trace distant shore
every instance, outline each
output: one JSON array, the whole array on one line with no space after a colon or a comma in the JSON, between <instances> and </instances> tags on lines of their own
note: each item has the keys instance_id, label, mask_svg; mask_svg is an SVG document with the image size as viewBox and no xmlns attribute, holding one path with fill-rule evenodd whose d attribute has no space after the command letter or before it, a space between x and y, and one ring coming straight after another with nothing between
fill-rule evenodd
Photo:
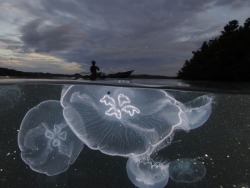
<instances>
[{"instance_id":1,"label":"distant shore","mask_svg":"<svg viewBox=\"0 0 250 188\"><path fill-rule=\"evenodd\" d=\"M16 79L70 79L74 80L79 79L84 79L88 80L90 79L90 75L82 75L77 73L75 74L55 74L51 73L31 72L25 72L13 70L14 69L2 68L0 66L0 78L9 79L7 78ZM133 74L128 77L124 77L124 78L137 79L175 79L178 77L173 77L158 75L149 75L145 74L135 75ZM119 76L120 75L115 76L115 74L112 74L112 78L123 78ZM106 78L110 78L109 74L104 77Z\"/></svg>"}]
</instances>

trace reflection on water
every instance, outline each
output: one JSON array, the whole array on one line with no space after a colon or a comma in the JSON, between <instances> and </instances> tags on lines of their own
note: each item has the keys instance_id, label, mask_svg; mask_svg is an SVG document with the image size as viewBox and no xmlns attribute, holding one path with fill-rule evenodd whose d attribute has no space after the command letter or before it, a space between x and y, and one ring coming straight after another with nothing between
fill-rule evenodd
<instances>
[{"instance_id":1,"label":"reflection on water","mask_svg":"<svg viewBox=\"0 0 250 188\"><path fill-rule=\"evenodd\" d=\"M214 98L211 115L204 125L187 133L183 131L176 132L171 145L168 145L152 155L152 160L167 164L171 161L182 158L190 158L198 161L203 164L206 169L206 176L199 181L193 184L179 183L169 179L166 187L245 187L250 185L250 160L249 156L250 152L250 95L244 94L211 93L199 91L188 91L180 90L177 86L177 89L169 89L165 90L178 101L184 104L197 98L203 95L212 94ZM31 170L21 159L17 141L17 135L22 121L26 113L35 106L46 100L60 100L63 87L61 84L35 84L6 85L0 85L0 91L5 91L0 94L2 101L6 98L7 105L1 105L2 110L0 115L1 121L0 146L0 183L1 187L68 187L119 187L121 184L124 187L134 187L127 176L126 167L127 158L110 156L97 151L85 147L78 157L74 164L72 164L66 172L62 173L62 177L53 176L50 179L48 176L39 174ZM8 100L8 97L13 98L13 100ZM9 89L11 94L7 94Z\"/></svg>"}]
</instances>

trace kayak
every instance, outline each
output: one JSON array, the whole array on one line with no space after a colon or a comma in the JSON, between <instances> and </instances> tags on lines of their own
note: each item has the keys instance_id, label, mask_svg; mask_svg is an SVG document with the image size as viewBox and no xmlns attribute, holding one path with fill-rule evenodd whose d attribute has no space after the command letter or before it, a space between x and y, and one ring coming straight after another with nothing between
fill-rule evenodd
<instances>
[{"instance_id":1,"label":"kayak","mask_svg":"<svg viewBox=\"0 0 250 188\"><path fill-rule=\"evenodd\" d=\"M135 70L129 70L131 71L119 72L118 72L114 74L109 74L108 73L107 78L126 78L130 76L134 71Z\"/></svg>"}]
</instances>

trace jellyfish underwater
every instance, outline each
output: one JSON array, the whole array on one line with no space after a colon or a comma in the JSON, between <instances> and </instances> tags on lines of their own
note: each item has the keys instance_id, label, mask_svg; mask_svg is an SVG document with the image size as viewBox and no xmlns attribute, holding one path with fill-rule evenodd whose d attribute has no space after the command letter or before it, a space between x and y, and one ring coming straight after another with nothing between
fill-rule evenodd
<instances>
[{"instance_id":1,"label":"jellyfish underwater","mask_svg":"<svg viewBox=\"0 0 250 188\"><path fill-rule=\"evenodd\" d=\"M29 165L31 169L37 172L45 174L49 176L57 175L62 172L66 171L70 164L74 163L74 162L83 148L83 144L74 134L70 129L65 120L63 116L63 109L61 106L59 101L52 100L48 100L41 103L37 106L29 110L26 114L21 124L20 130L18 134L18 144L21 151L21 157L25 163Z\"/></svg>"},{"instance_id":2,"label":"jellyfish underwater","mask_svg":"<svg viewBox=\"0 0 250 188\"><path fill-rule=\"evenodd\" d=\"M169 178L169 173L168 164L158 163L155 162L149 159L148 160L146 159L142 160L137 158L138 157L132 157L128 159L126 167L127 173L128 176L131 182L136 186L140 188L161 188L167 185Z\"/></svg>"},{"instance_id":3,"label":"jellyfish underwater","mask_svg":"<svg viewBox=\"0 0 250 188\"><path fill-rule=\"evenodd\" d=\"M64 108L63 112L65 119L77 137L92 149L99 150L104 153L109 155L128 156L137 156L151 153L164 144L166 140L172 140L174 129L180 129L188 131L193 128L195 128L206 122L211 112L211 99L208 95L203 97L207 100L197 99L194 109L190 103L190 107L176 100L169 94L163 90L155 89L150 89L130 88L109 86L87 85L76 85L68 87L63 91L61 99L61 104ZM196 113L199 111L204 111L204 113Z\"/></svg>"},{"instance_id":4,"label":"jellyfish underwater","mask_svg":"<svg viewBox=\"0 0 250 188\"><path fill-rule=\"evenodd\" d=\"M201 162L191 158L183 158L172 161L169 164L169 173L170 177L173 181L185 183L191 183L196 182L200 180L204 177L206 173L206 169L204 165Z\"/></svg>"},{"instance_id":5,"label":"jellyfish underwater","mask_svg":"<svg viewBox=\"0 0 250 188\"><path fill-rule=\"evenodd\" d=\"M199 97L187 103L185 103L185 107L184 110L188 120L190 129L194 129L199 127L203 125L206 122L210 115L212 110L211 105L213 98L213 96L209 95L204 95ZM202 105L202 109L201 107Z\"/></svg>"}]
</instances>

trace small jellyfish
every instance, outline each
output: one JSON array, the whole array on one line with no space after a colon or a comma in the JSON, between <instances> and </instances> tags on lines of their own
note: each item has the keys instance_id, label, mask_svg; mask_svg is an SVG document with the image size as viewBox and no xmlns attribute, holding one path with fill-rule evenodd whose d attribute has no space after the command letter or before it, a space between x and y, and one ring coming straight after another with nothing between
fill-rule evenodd
<instances>
[{"instance_id":1,"label":"small jellyfish","mask_svg":"<svg viewBox=\"0 0 250 188\"><path fill-rule=\"evenodd\" d=\"M207 121L211 114L213 97L208 95L203 95L185 104L186 108L184 108L188 121L188 122L190 129L194 129L199 127L201 126Z\"/></svg>"},{"instance_id":2,"label":"small jellyfish","mask_svg":"<svg viewBox=\"0 0 250 188\"><path fill-rule=\"evenodd\" d=\"M204 165L201 162L194 159L188 158L183 158L172 161L169 164L169 172L170 178L174 181L184 183L189 183L196 182L202 179L206 174L206 169Z\"/></svg>"},{"instance_id":3,"label":"small jellyfish","mask_svg":"<svg viewBox=\"0 0 250 188\"><path fill-rule=\"evenodd\" d=\"M161 188L167 185L169 178L169 174L168 165L160 163L156 163L150 160L142 160L135 158L129 158L126 166L127 174L131 182L136 186L140 188Z\"/></svg>"},{"instance_id":4,"label":"small jellyfish","mask_svg":"<svg viewBox=\"0 0 250 188\"><path fill-rule=\"evenodd\" d=\"M61 106L59 101L52 100L48 100L41 103L37 106L29 110L25 116L21 124L20 130L18 136L18 144L21 151L21 156L25 163L29 165L31 169L37 172L47 174L45 175L51 176L56 175L62 172L66 171L70 164L74 163L74 162L83 148L83 144L73 133L70 129L65 120L63 116L63 109Z\"/></svg>"},{"instance_id":5,"label":"small jellyfish","mask_svg":"<svg viewBox=\"0 0 250 188\"><path fill-rule=\"evenodd\" d=\"M167 141L171 141L175 129L190 130L189 122L186 110L186 106L175 99L165 91L156 89L148 89L132 88L105 86L86 85L78 85L65 88L61 98L61 103L64 109L63 112L65 119L73 131L86 145L92 149L97 149L106 154L112 155L127 156L150 154Z\"/></svg>"}]
</instances>

